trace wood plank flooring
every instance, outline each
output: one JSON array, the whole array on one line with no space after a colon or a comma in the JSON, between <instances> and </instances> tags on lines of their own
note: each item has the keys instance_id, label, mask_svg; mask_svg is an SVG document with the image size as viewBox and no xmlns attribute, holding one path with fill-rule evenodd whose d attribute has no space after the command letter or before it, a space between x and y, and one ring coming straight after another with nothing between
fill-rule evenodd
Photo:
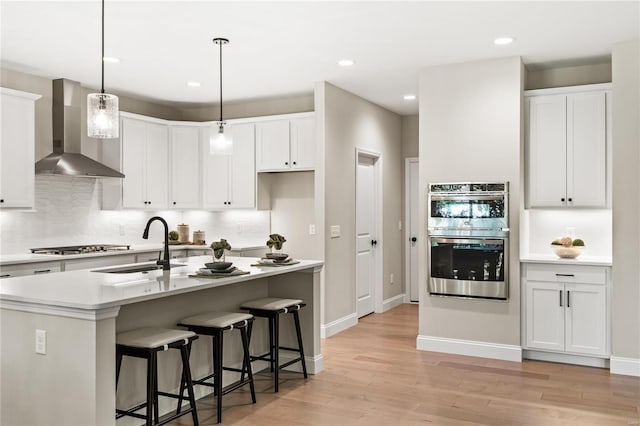
<instances>
[{"instance_id":1,"label":"wood plank flooring","mask_svg":"<svg viewBox=\"0 0 640 426\"><path fill-rule=\"evenodd\" d=\"M248 389L234 392L226 396L223 405L223 424L232 425L412 425L423 424L446 425L640 425L640 378L609 374L609 370L534 361L520 363L419 351L415 349L418 326L418 306L406 304L382 314L373 314L361 319L358 325L322 342L325 370L305 381L300 374L283 372L279 395L273 393L270 375L256 375L257 404L251 404ZM207 397L197 401L200 424L211 425L216 423L214 398ZM190 418L185 416L171 424L178 425L191 425Z\"/></svg>"}]
</instances>

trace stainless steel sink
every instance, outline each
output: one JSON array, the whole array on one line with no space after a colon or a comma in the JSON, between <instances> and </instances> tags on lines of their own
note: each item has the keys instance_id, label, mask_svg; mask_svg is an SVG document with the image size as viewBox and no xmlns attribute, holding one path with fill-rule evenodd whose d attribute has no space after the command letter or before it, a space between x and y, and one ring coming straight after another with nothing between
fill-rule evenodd
<instances>
[{"instance_id":1,"label":"stainless steel sink","mask_svg":"<svg viewBox=\"0 0 640 426\"><path fill-rule=\"evenodd\" d=\"M162 270L162 266L154 264L144 264L140 265L131 265L119 267L106 268L102 269L94 270L91 272L112 273L121 273L121 274L142 272L143 273L151 271ZM181 264L170 264L170 268L182 267L187 265Z\"/></svg>"}]
</instances>

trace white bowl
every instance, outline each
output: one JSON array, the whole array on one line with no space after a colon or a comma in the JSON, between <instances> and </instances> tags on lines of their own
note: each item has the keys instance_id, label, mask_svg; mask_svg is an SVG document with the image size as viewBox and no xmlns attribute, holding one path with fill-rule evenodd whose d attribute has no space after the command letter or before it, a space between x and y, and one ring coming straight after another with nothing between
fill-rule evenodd
<instances>
[{"instance_id":1,"label":"white bowl","mask_svg":"<svg viewBox=\"0 0 640 426\"><path fill-rule=\"evenodd\" d=\"M585 246L570 246L570 247L558 245L551 245L552 249L557 256L561 258L570 258L572 259L578 257L584 250Z\"/></svg>"}]
</instances>

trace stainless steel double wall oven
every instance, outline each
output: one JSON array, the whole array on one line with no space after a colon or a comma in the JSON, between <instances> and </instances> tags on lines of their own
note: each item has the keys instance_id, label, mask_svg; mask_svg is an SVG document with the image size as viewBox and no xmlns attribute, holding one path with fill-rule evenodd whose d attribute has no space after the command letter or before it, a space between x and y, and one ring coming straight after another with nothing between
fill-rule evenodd
<instances>
[{"instance_id":1,"label":"stainless steel double wall oven","mask_svg":"<svg viewBox=\"0 0 640 426\"><path fill-rule=\"evenodd\" d=\"M428 202L428 240L429 290L430 295L504 300L508 299L508 266L509 238L508 215L508 182L498 183L438 183L429 185Z\"/></svg>"}]
</instances>

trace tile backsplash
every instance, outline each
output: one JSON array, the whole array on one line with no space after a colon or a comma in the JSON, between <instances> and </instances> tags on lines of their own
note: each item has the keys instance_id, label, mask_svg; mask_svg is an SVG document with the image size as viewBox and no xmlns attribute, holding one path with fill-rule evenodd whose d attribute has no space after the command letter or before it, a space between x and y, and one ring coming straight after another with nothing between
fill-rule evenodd
<instances>
[{"instance_id":1,"label":"tile backsplash","mask_svg":"<svg viewBox=\"0 0 640 426\"><path fill-rule=\"evenodd\" d=\"M176 229L179 222L189 224L191 232L198 230L205 231L207 242L222 238L228 239L232 245L262 243L268 239L270 227L270 211L243 210L219 212L201 211L138 211L134 210L104 211L100 209L100 186L97 180L88 178L45 176L36 176L35 195L35 209L31 211L0 211L0 254L28 253L30 247L40 247L83 244L138 244L159 243L163 241L163 230L161 225L154 223L151 228L149 241L141 238L147 219L156 215L163 217L168 222L170 230Z\"/></svg>"}]
</instances>

